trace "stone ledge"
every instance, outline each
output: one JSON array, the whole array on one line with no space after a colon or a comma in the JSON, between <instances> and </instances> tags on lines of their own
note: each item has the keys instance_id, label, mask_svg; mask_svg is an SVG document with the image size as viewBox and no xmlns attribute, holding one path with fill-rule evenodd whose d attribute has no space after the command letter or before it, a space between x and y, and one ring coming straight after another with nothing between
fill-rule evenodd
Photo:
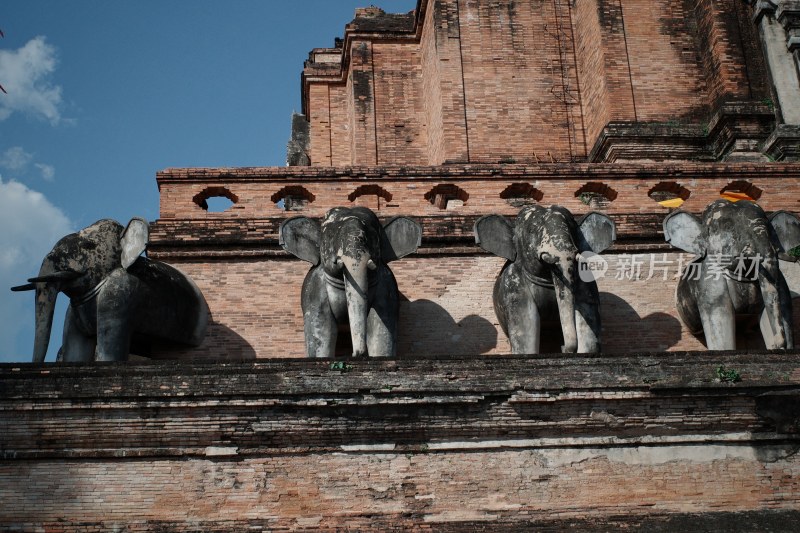
<instances>
[{"instance_id":1,"label":"stone ledge","mask_svg":"<svg viewBox=\"0 0 800 533\"><path fill-rule=\"evenodd\" d=\"M156 172L157 183L216 182L222 180L226 182L345 181L402 180L432 182L447 178L462 180L477 180L494 179L502 181L519 178L528 180L565 179L573 180L640 179L644 177L666 179L670 176L690 176L696 179L710 178L749 179L770 177L779 178L796 178L800 170L800 163L769 164L746 162L727 162L651 161L623 162L617 163L546 163L533 165L519 164L456 164L437 166L397 166L293 167L201 167L169 168Z\"/></svg>"},{"instance_id":2,"label":"stone ledge","mask_svg":"<svg viewBox=\"0 0 800 533\"><path fill-rule=\"evenodd\" d=\"M151 224L148 252L153 258L230 257L265 257L288 258L293 257L281 249L278 243L278 230L285 217L274 217L261 219L227 219L207 220L185 219L160 219ZM416 255L467 254L484 253L475 243L473 228L480 215L418 216L414 217L423 227L422 247ZM636 249L646 246L649 251L673 251L672 247L664 242L662 224L664 214L659 213L609 214L616 224L618 240L609 252Z\"/></svg>"},{"instance_id":3,"label":"stone ledge","mask_svg":"<svg viewBox=\"0 0 800 533\"><path fill-rule=\"evenodd\" d=\"M420 513L400 513L393 515L352 516L340 517L337 524L321 524L321 517L310 517L305 520L287 521L278 519L200 520L183 521L147 520L126 521L123 527L119 522L74 522L62 520L53 522L21 523L0 523L0 530L18 533L38 533L42 531L79 531L87 533L113 531L128 533L142 533L156 531L160 533L223 533L247 531L255 533L289 529L296 532L337 532L345 530L395 532L405 531L420 532L461 533L465 531L478 532L526 532L553 533L567 531L604 532L621 530L654 533L672 533L678 531L723 531L731 533L794 533L800 518L800 511L787 509L734 512L709 512L665 513L642 509L614 515L585 517L576 512L562 513L560 518L554 518L546 513L527 513L521 517L515 517L506 512L497 512L494 517L476 521L453 519L445 521L432 520Z\"/></svg>"},{"instance_id":4,"label":"stone ledge","mask_svg":"<svg viewBox=\"0 0 800 533\"><path fill-rule=\"evenodd\" d=\"M435 359L416 357L389 360L369 359L343 360L352 367L345 372L331 369L331 359L280 359L227 362L144 361L124 363L0 363L0 401L19 400L47 400L149 398L215 398L307 395L312 394L385 394L436 392L504 393L518 390L535 391L599 390L611 388L652 390L656 389L741 391L750 389L800 386L800 349L785 351L734 351L660 352L633 354L544 354L524 356L442 356ZM716 366L722 364L737 369L743 380L735 384L720 383L715 377ZM399 382L386 392L387 377Z\"/></svg>"},{"instance_id":5,"label":"stone ledge","mask_svg":"<svg viewBox=\"0 0 800 533\"><path fill-rule=\"evenodd\" d=\"M294 360L222 363L70 364L0 364L0 424L7 429L0 435L0 457L6 460L83 458L254 457L319 453L417 454L534 449L578 449L646 447L665 448L718 445L775 447L800 442L798 411L792 407L800 393L799 351L762 353L704 352L646 354L631 356L561 356L410 359L391 361L357 360L345 371L332 369L330 360ZM715 369L722 364L741 373L742 381L735 384L718 382Z\"/></svg>"}]
</instances>

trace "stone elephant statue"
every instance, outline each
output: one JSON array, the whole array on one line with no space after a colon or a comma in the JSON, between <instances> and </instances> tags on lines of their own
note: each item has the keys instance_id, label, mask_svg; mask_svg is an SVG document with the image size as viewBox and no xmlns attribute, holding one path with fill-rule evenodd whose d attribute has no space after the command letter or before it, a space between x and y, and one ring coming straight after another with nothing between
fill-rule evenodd
<instances>
[{"instance_id":1,"label":"stone elephant statue","mask_svg":"<svg viewBox=\"0 0 800 533\"><path fill-rule=\"evenodd\" d=\"M280 228L280 243L285 250L313 265L304 280L301 297L307 353L309 357L334 357L339 326L349 324L353 356L390 357L395 355L396 335L398 315L398 287L388 263L416 251L421 241L421 226L413 220L403 217L392 218L382 226L377 217L371 210L361 207L350 208L338 207L327 212L321 223L306 217L294 217L283 222Z\"/></svg>"},{"instance_id":2,"label":"stone elephant statue","mask_svg":"<svg viewBox=\"0 0 800 533\"><path fill-rule=\"evenodd\" d=\"M123 361L128 359L131 343L148 344L154 341L163 341L195 346L203 341L208 320L208 308L202 293L187 276L169 265L140 256L145 250L149 235L148 221L134 217L125 228L115 220L103 219L78 232L63 237L44 258L38 276L30 279L28 284L12 288L13 291L36 290L35 316L36 320L33 362L42 362L46 356L57 295L61 291L70 298L70 304L66 314L60 359L67 362L108 361Z\"/></svg>"},{"instance_id":3,"label":"stone elephant statue","mask_svg":"<svg viewBox=\"0 0 800 533\"><path fill-rule=\"evenodd\" d=\"M577 224L571 213L563 207L532 205L521 209L513 225L501 215L486 215L475 222L476 241L483 249L508 260L497 278L493 292L494 307L499 322L515 354L534 354L539 352L542 321L559 320L564 341L562 353L591 353L600 351L600 320L598 288L591 273L579 276L579 263L583 253L588 258L610 247L616 237L615 223L605 215L594 212L587 214Z\"/></svg>"},{"instance_id":4,"label":"stone elephant statue","mask_svg":"<svg viewBox=\"0 0 800 533\"><path fill-rule=\"evenodd\" d=\"M787 252L800 244L800 221L793 215L784 211L775 212L769 219L757 204L747 201L732 202L720 199L710 204L700 218L683 211L674 211L663 222L665 240L674 246L697 256L688 266L678 283L676 294L677 310L684 324L695 334L704 333L707 347L711 350L732 350L736 348L736 317L757 316L766 347L770 349L789 349L794 347L792 332L792 306L790 293L779 265L779 259L795 261Z\"/></svg>"}]
</instances>

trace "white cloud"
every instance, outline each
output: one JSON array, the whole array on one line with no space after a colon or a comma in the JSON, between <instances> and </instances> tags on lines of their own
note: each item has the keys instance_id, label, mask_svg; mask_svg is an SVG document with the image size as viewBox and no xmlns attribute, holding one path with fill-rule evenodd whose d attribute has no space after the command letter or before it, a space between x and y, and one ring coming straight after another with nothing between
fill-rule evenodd
<instances>
[{"instance_id":1,"label":"white cloud","mask_svg":"<svg viewBox=\"0 0 800 533\"><path fill-rule=\"evenodd\" d=\"M0 229L0 281L4 285L0 287L0 360L29 361L33 343L33 327L34 317L32 292L14 293L8 292L11 286L23 284L25 280L37 274L43 257L61 237L73 231L71 222L61 210L55 206L42 194L14 181L5 181L0 175ZM60 344L56 339L59 317L54 318L54 333L52 343L57 348Z\"/></svg>"},{"instance_id":2,"label":"white cloud","mask_svg":"<svg viewBox=\"0 0 800 533\"><path fill-rule=\"evenodd\" d=\"M16 146L8 149L0 156L0 168L4 168L10 171L14 172L16 178L18 179L26 173L31 164L34 160L34 154L27 152L20 146ZM41 177L46 181L50 182L54 181L55 173L55 167L51 165L38 162L32 164L38 170Z\"/></svg>"},{"instance_id":3,"label":"white cloud","mask_svg":"<svg viewBox=\"0 0 800 533\"><path fill-rule=\"evenodd\" d=\"M0 165L10 170L20 170L25 168L33 159L33 155L27 152L22 147L16 146L10 148L4 152L2 156L0 156Z\"/></svg>"},{"instance_id":4,"label":"white cloud","mask_svg":"<svg viewBox=\"0 0 800 533\"><path fill-rule=\"evenodd\" d=\"M40 36L33 39L17 50L0 50L0 81L7 94L0 93L0 121L8 119L15 111L49 121L52 125L57 125L61 119L60 107L62 102L61 87L54 84L51 78L57 64L55 48L47 43L44 37Z\"/></svg>"},{"instance_id":5,"label":"white cloud","mask_svg":"<svg viewBox=\"0 0 800 533\"><path fill-rule=\"evenodd\" d=\"M40 170L41 176L45 181L52 182L55 176L55 168L51 165L39 163L35 163L35 167L36 167Z\"/></svg>"}]
</instances>

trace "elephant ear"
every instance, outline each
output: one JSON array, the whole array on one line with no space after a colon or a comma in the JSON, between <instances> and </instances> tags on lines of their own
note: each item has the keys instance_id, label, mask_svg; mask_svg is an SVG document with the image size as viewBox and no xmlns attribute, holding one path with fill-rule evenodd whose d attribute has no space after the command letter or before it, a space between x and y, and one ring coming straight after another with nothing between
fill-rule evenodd
<instances>
[{"instance_id":1,"label":"elephant ear","mask_svg":"<svg viewBox=\"0 0 800 533\"><path fill-rule=\"evenodd\" d=\"M416 251L421 243L422 228L417 222L405 217L398 216L390 219L383 227L383 236L381 246L381 252L383 260L386 263L399 259Z\"/></svg>"},{"instance_id":2,"label":"elephant ear","mask_svg":"<svg viewBox=\"0 0 800 533\"><path fill-rule=\"evenodd\" d=\"M678 248L696 255L701 256L705 255L705 247L702 234L703 232L702 225L699 219L692 214L684 211L675 211L666 217L663 223L665 241Z\"/></svg>"},{"instance_id":3,"label":"elephant ear","mask_svg":"<svg viewBox=\"0 0 800 533\"><path fill-rule=\"evenodd\" d=\"M500 215L487 215L478 219L475 224L474 229L476 243L485 250L493 254L507 259L514 262L516 258L516 248L514 242L514 229L511 223L504 217Z\"/></svg>"},{"instance_id":4,"label":"elephant ear","mask_svg":"<svg viewBox=\"0 0 800 533\"><path fill-rule=\"evenodd\" d=\"M616 241L616 227L614 221L604 214L596 212L591 212L582 217L578 224L580 231L578 247L582 251L591 251L598 254L609 248Z\"/></svg>"},{"instance_id":5,"label":"elephant ear","mask_svg":"<svg viewBox=\"0 0 800 533\"><path fill-rule=\"evenodd\" d=\"M279 231L279 243L285 250L299 258L308 262L315 266L320 263L320 254L319 249L321 237L321 229L318 222L307 217L299 216L285 220L281 225Z\"/></svg>"},{"instance_id":6,"label":"elephant ear","mask_svg":"<svg viewBox=\"0 0 800 533\"><path fill-rule=\"evenodd\" d=\"M145 250L149 239L149 225L147 221L141 218L136 217L131 219L121 236L120 240L121 248L121 263L123 268L128 269Z\"/></svg>"},{"instance_id":7,"label":"elephant ear","mask_svg":"<svg viewBox=\"0 0 800 533\"><path fill-rule=\"evenodd\" d=\"M775 231L778 240L784 252L788 252L800 245L800 220L794 215L786 211L776 211L770 218L770 222Z\"/></svg>"}]
</instances>

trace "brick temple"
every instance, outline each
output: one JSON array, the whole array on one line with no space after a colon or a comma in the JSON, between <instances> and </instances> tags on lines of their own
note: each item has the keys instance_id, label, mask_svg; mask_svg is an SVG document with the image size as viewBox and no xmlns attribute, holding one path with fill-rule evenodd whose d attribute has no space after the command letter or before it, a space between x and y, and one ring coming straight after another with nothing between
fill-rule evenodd
<instances>
[{"instance_id":1,"label":"brick temple","mask_svg":"<svg viewBox=\"0 0 800 533\"><path fill-rule=\"evenodd\" d=\"M157 173L161 215L152 225L148 256L170 263L190 275L204 293L212 315L207 336L200 348L144 347L134 363L103 366L0 364L0 502L0 530L23 531L464 530L590 529L792 531L800 518L800 351L766 352L755 320L739 325L736 352L711 352L681 324L674 304L678 273L691 257L664 242L662 221L677 207L697 214L718 198L755 200L765 211L800 212L800 2L724 0L420 0L412 13L389 14L376 7L360 9L331 47L312 49L302 72L302 114L293 117L286 168L170 168ZM416 253L392 264L401 296L397 360L348 360L349 369L305 358L300 289L309 265L284 252L277 241L280 223L295 214L320 217L333 206L371 207L382 220L404 214L423 224L422 246ZM513 356L493 310L492 286L505 260L486 253L474 243L473 225L482 214L514 215L529 203L564 205L576 216L599 210L617 223L617 241L604 255L610 270L598 281L603 326L601 355L561 354L558 327L543 335L541 356ZM780 262L794 299L794 336L800 338L800 263ZM737 369L743 380L734 384L720 380L719 367ZM230 207L215 211L212 199L226 199Z\"/></svg>"}]
</instances>

